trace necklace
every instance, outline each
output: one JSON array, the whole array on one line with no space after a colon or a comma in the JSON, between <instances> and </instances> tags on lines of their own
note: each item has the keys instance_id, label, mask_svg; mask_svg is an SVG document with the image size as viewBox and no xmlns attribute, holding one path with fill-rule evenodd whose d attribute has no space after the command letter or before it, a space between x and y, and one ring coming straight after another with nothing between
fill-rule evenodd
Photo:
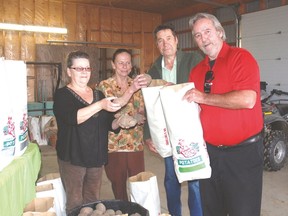
<instances>
[{"instance_id":1,"label":"necklace","mask_svg":"<svg viewBox=\"0 0 288 216\"><path fill-rule=\"evenodd\" d=\"M126 88L126 86L122 88L122 87L118 85L118 82L116 86L117 91L121 91L122 89L125 90L131 86L131 82L129 80Z\"/></svg>"},{"instance_id":2,"label":"necklace","mask_svg":"<svg viewBox=\"0 0 288 216\"><path fill-rule=\"evenodd\" d=\"M132 81L128 78L126 82L122 83L124 82L121 82L122 85L119 85L119 83L116 78L115 75L113 78L115 82L116 86L115 87L118 94L120 93L122 95L131 85Z\"/></svg>"}]
</instances>

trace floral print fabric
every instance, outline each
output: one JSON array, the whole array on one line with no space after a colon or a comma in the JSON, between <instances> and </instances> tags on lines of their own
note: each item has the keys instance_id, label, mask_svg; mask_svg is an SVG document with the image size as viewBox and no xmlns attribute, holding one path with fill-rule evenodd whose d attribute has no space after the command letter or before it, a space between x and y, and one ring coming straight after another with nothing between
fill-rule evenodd
<instances>
[{"instance_id":1,"label":"floral print fabric","mask_svg":"<svg viewBox=\"0 0 288 216\"><path fill-rule=\"evenodd\" d=\"M109 131L109 135L108 148L109 152L114 152L118 151L119 152L124 151L126 152L143 151L143 125L135 125L137 126L127 129L121 129L118 134ZM135 114L140 113L144 113L144 102L141 90L138 90L130 99L128 103L119 110L119 111L114 114L118 116L125 114L125 113L131 116L135 116ZM116 96L117 97L121 97L123 94L116 81L116 80L112 77L100 82L100 84L96 87L101 91L102 91L106 97ZM128 76L128 85L130 86L133 80Z\"/></svg>"}]
</instances>

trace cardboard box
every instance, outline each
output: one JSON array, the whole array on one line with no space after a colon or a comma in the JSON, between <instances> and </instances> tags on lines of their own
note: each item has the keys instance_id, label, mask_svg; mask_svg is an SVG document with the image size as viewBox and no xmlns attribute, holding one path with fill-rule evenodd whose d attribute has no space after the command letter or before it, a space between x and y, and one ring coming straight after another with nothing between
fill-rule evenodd
<instances>
[{"instance_id":1,"label":"cardboard box","mask_svg":"<svg viewBox=\"0 0 288 216\"><path fill-rule=\"evenodd\" d=\"M54 198L52 197L46 197L44 198L35 198L29 203L28 203L24 209L24 212L22 216L56 216L56 214L53 209L54 202Z\"/></svg>"},{"instance_id":2,"label":"cardboard box","mask_svg":"<svg viewBox=\"0 0 288 216\"><path fill-rule=\"evenodd\" d=\"M51 190L55 189L53 188L53 184L52 183L48 183L48 184L41 185L37 185L36 188L36 194L39 193Z\"/></svg>"},{"instance_id":3,"label":"cardboard box","mask_svg":"<svg viewBox=\"0 0 288 216\"><path fill-rule=\"evenodd\" d=\"M62 216L66 215L66 196L64 188L59 173L51 173L46 175L39 179L38 178L36 189L36 197L53 197L54 199L54 203L53 207L57 215L61 215Z\"/></svg>"},{"instance_id":4,"label":"cardboard box","mask_svg":"<svg viewBox=\"0 0 288 216\"><path fill-rule=\"evenodd\" d=\"M53 204L52 209L53 207L53 212L57 213L56 203L58 202L56 195L56 191L55 191L52 183L47 183L49 184L37 185L35 189L36 189L36 198L53 198Z\"/></svg>"},{"instance_id":5,"label":"cardboard box","mask_svg":"<svg viewBox=\"0 0 288 216\"><path fill-rule=\"evenodd\" d=\"M60 178L60 173L50 173L38 179L37 182L38 183L51 180L54 180ZM36 184L38 185L40 184Z\"/></svg>"}]
</instances>

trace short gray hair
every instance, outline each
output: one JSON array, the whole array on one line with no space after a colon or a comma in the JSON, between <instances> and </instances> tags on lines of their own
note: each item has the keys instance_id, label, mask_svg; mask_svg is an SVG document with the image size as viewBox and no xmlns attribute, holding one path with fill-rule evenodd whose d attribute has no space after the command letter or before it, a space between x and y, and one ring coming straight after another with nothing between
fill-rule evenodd
<instances>
[{"instance_id":1,"label":"short gray hair","mask_svg":"<svg viewBox=\"0 0 288 216\"><path fill-rule=\"evenodd\" d=\"M85 52L78 50L77 51L73 51L68 54L67 59L67 68L71 68L73 64L73 62L76 58L77 59L81 58L88 59L90 63L89 57L89 55Z\"/></svg>"},{"instance_id":2,"label":"short gray hair","mask_svg":"<svg viewBox=\"0 0 288 216\"><path fill-rule=\"evenodd\" d=\"M211 20L217 31L219 31L223 33L222 40L225 41L226 39L226 35L225 31L223 27L219 21L214 15L206 13L198 13L195 15L191 18L190 17L189 24L190 29L191 27L192 33L194 36L193 28L195 23L199 20L205 18Z\"/></svg>"}]
</instances>

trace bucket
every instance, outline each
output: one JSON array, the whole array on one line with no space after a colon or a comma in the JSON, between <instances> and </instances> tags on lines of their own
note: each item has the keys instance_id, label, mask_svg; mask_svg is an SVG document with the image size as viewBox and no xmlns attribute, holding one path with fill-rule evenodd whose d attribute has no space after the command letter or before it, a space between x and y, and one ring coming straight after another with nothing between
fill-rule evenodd
<instances>
[{"instance_id":1,"label":"bucket","mask_svg":"<svg viewBox=\"0 0 288 216\"><path fill-rule=\"evenodd\" d=\"M82 205L82 206L74 208L68 215L69 216L78 216L78 215L80 212L81 208L86 207L90 207L94 209L95 211L95 206L99 203L103 203L106 207L106 209L113 209L114 211L121 210L123 214L127 214L129 215L137 213L141 215L142 216L149 216L149 211L140 205L136 203L132 202L125 201L119 200L99 200L94 202Z\"/></svg>"}]
</instances>

